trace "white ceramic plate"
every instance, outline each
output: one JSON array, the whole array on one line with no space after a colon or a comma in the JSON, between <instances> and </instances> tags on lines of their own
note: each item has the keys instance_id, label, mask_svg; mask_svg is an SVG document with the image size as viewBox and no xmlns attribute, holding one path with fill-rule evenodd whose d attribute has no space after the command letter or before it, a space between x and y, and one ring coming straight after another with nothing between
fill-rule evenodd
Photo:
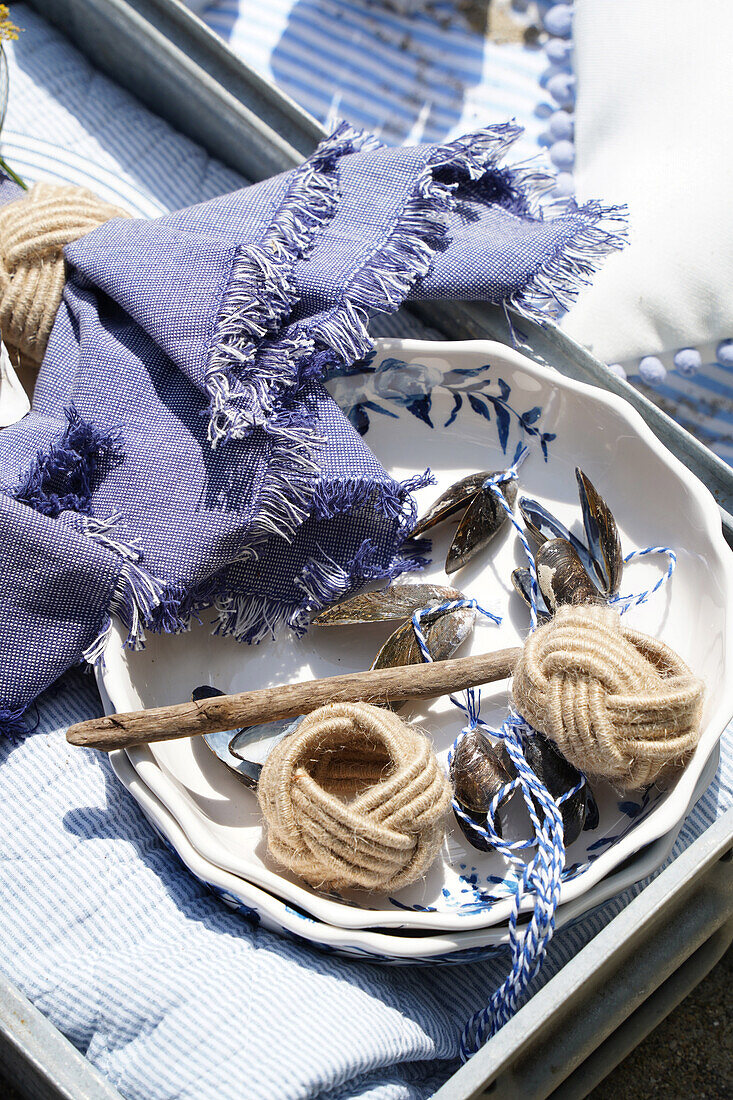
<instances>
[{"instance_id":1,"label":"white ceramic plate","mask_svg":"<svg viewBox=\"0 0 733 1100\"><path fill-rule=\"evenodd\" d=\"M125 752L110 753L110 761L117 776L135 798L159 835L177 854L188 869L218 895L230 907L242 913L246 918L274 931L307 941L326 951L391 964L461 963L490 957L508 942L508 929L485 928L476 931L454 932L432 935L428 933L386 934L369 930L333 927L317 920L252 884L206 861L194 848L173 816L140 778ZM679 826L640 852L628 865L601 881L581 898L560 907L556 915L556 929L570 924L587 912L650 875L662 865L670 855L679 831ZM717 745L697 784L688 811L708 787L717 769L719 754Z\"/></svg>"},{"instance_id":2,"label":"white ceramic plate","mask_svg":"<svg viewBox=\"0 0 733 1100\"><path fill-rule=\"evenodd\" d=\"M529 442L533 452L521 470L520 490L539 499L570 526L580 529L574 466L581 465L615 512L625 551L652 545L672 546L679 556L674 580L646 604L628 613L631 624L670 643L708 685L700 746L686 768L665 791L654 788L635 798L619 799L608 785L593 785L601 811L599 828L585 833L570 847L561 903L579 898L638 850L677 828L682 819L702 770L733 711L733 560L721 534L717 506L704 486L656 440L637 413L618 397L562 377L500 344L381 341L369 373L334 380L329 387L390 473L403 478L430 464L439 484L418 494L421 510L455 479L470 471L506 467L520 441ZM191 843L207 861L279 896L327 923L348 927L471 929L505 921L511 908L512 880L500 855L475 851L454 825L443 853L424 880L389 898L354 892L342 898L320 895L268 862L256 802L199 739L165 742L130 752L135 767L179 823ZM313 629L302 639L285 636L249 650L200 626L181 636L151 636L144 652L123 651L119 634L112 635L102 680L115 710L179 702L204 681L231 692L367 668L387 632L380 626L342 629ZM504 617L501 627L479 626L463 652L479 652L517 643L527 630L527 611L510 586L511 569L524 563L518 538L507 528L487 552L452 577L452 582ZM460 727L460 715L445 698L411 712L430 733L443 759ZM628 568L621 591L637 592L654 584L667 562L647 558ZM498 726L507 711L505 684L484 691L483 715ZM450 533L441 531L434 543L434 565L418 577L446 581L442 566Z\"/></svg>"}]
</instances>

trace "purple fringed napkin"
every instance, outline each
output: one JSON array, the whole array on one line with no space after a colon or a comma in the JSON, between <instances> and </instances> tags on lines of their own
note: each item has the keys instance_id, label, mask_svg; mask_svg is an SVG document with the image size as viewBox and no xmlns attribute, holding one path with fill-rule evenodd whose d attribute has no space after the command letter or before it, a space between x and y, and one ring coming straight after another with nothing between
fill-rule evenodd
<instances>
[{"instance_id":1,"label":"purple fringed napkin","mask_svg":"<svg viewBox=\"0 0 733 1100\"><path fill-rule=\"evenodd\" d=\"M184 630L193 612L208 617L214 630L254 643L285 625L302 632L313 612L367 580L392 576L421 563L401 545L414 517L410 491L424 483L424 474L400 485L388 476L317 380L351 364L372 349L366 328L370 311L395 311L406 297L490 299L541 319L550 304L564 303L601 253L619 242L600 222L609 210L570 203L544 219L533 211L531 174L498 166L498 158L519 131L504 124L440 147L381 148L376 140L342 125L301 167L284 175L155 221L112 221L67 249L68 283L38 381L32 413L0 434L0 718L8 733L23 727L24 708L71 663L100 659L113 614L124 622L130 645L142 644L144 630Z\"/></svg>"}]
</instances>

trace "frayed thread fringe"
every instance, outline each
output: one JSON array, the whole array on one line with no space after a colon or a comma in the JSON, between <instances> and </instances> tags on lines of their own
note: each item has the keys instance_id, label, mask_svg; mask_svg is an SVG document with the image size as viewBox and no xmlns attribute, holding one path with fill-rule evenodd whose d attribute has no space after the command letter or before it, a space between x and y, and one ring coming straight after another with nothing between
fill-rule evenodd
<instances>
[{"instance_id":1,"label":"frayed thread fringe","mask_svg":"<svg viewBox=\"0 0 733 1100\"><path fill-rule=\"evenodd\" d=\"M83 659L93 665L103 662L103 655L110 636L114 615L119 618L127 630L125 645L133 649L141 649L145 642L144 627L153 620L154 613L166 595L167 585L146 573L138 564L142 554L136 540L124 540L116 530L122 518L120 511L115 511L105 518L85 516L80 528L88 538L107 549L123 560L113 591L104 624L94 640L83 653Z\"/></svg>"},{"instance_id":2,"label":"frayed thread fringe","mask_svg":"<svg viewBox=\"0 0 733 1100\"><path fill-rule=\"evenodd\" d=\"M295 172L287 193L260 243L242 248L235 261L223 298L213 337L205 384L212 404L208 436L213 446L245 435L252 427L264 424L273 414L275 404L283 390L298 381L292 365L312 348L311 340L301 334L268 349L261 358L257 354L266 335L276 331L297 301L291 276L296 262L308 253L318 232L334 215L338 196L336 164L345 154L379 147L379 141L343 122Z\"/></svg>"},{"instance_id":3,"label":"frayed thread fringe","mask_svg":"<svg viewBox=\"0 0 733 1100\"><path fill-rule=\"evenodd\" d=\"M543 324L567 311L576 299L582 288L590 283L599 264L610 252L621 249L625 243L627 232L627 208L623 206L606 206L592 200L580 206L571 199L544 207L545 220L561 217L577 217L579 225L569 239L559 242L554 255L540 266L525 288L504 301L505 306L513 309L522 316L539 324Z\"/></svg>"},{"instance_id":4,"label":"frayed thread fringe","mask_svg":"<svg viewBox=\"0 0 733 1100\"><path fill-rule=\"evenodd\" d=\"M311 420L305 405L301 404L291 410L281 409L263 429L268 442L265 473L257 496L245 554L257 557L258 547L273 536L282 538L289 543L298 529L310 513L312 497L318 483L320 471L314 457L317 447L324 441L311 426Z\"/></svg>"},{"instance_id":5,"label":"frayed thread fringe","mask_svg":"<svg viewBox=\"0 0 733 1100\"><path fill-rule=\"evenodd\" d=\"M103 661L115 615L128 630L124 645L139 650L145 643L145 630L161 633L178 633L190 628L191 619L209 606L215 609L215 633L235 636L240 642L255 643L275 634L280 626L287 626L302 635L315 611L337 600L360 584L377 579L389 580L406 572L422 568L429 562L415 547L405 545L387 564L381 564L379 549L374 541L366 538L346 569L322 552L310 558L293 584L304 594L300 600L286 603L258 594L235 594L223 592L221 578L215 575L194 586L163 582L145 572L138 564L141 554L137 545L122 538L116 529L122 517L117 511L105 519L85 516L82 528L87 536L121 557L123 561L103 626L82 657L93 666ZM398 545L413 527L417 508L410 494L434 480L429 470L400 482L391 481L377 485L356 479L341 479L311 494L305 514L328 520L357 507L370 507L395 524L394 541ZM293 503L293 465L291 452L283 458L281 473L289 492L272 490L271 508L282 507L282 516L293 522L304 518ZM254 534L263 539L283 534L281 527L271 531L268 520L264 520Z\"/></svg>"},{"instance_id":6,"label":"frayed thread fringe","mask_svg":"<svg viewBox=\"0 0 733 1100\"><path fill-rule=\"evenodd\" d=\"M337 158L345 153L370 148L368 137L342 126L298 172L262 244L243 250L224 296L211 359L208 384L212 400L211 443L244 436L253 426L271 423L286 391L319 374L315 361L350 363L366 357L374 349L367 329L370 312L395 312L406 298L413 284L427 273L446 235L445 214L452 208L460 181L488 181L503 192L495 199L510 212L545 218L578 215L578 227L522 289L504 303L539 323L569 306L607 252L623 246L622 209L591 202L579 207L571 199L540 210L539 197L551 184L553 178L532 166L502 169L497 163L522 131L518 125L506 122L435 148L384 243L351 278L337 307L314 327L306 325L280 340L276 331L295 303L290 280L295 261L312 247L317 232L334 213L338 184L331 171Z\"/></svg>"},{"instance_id":7,"label":"frayed thread fringe","mask_svg":"<svg viewBox=\"0 0 733 1100\"><path fill-rule=\"evenodd\" d=\"M65 511L87 514L91 507L92 495L104 473L123 459L118 433L99 430L84 420L73 404L64 410L67 425L59 441L52 444L47 452L40 452L19 484L9 491L9 495L17 501L50 518L55 518Z\"/></svg>"},{"instance_id":8,"label":"frayed thread fringe","mask_svg":"<svg viewBox=\"0 0 733 1100\"><path fill-rule=\"evenodd\" d=\"M206 383L211 402L209 436L212 446L245 435L255 426L263 426L275 416L284 391L300 383L301 366L309 377L308 359L317 352L317 344L334 351L343 363L362 358L373 349L367 328L369 310L392 312L399 308L415 280L427 273L437 248L445 237L445 213L451 206L458 176L480 179L522 131L511 123L491 127L437 148L420 174L415 187L383 245L355 275L347 287L340 305L313 330L301 329L279 341L275 332L296 302L291 279L295 263L311 249L317 233L334 214L338 195L335 163L346 154L380 147L378 140L343 123L295 173L289 189L262 242L241 250L225 291L213 340ZM437 177L448 172L452 178L444 181ZM267 335L276 335L268 345Z\"/></svg>"},{"instance_id":9,"label":"frayed thread fringe","mask_svg":"<svg viewBox=\"0 0 733 1100\"><path fill-rule=\"evenodd\" d=\"M94 666L102 660L111 633L114 615L120 620L128 631L123 645L134 650L143 648L145 640L144 627L152 621L154 613L166 593L166 585L148 574L133 561L128 560L123 562L110 602L107 616L100 632L83 653L83 659Z\"/></svg>"},{"instance_id":10,"label":"frayed thread fringe","mask_svg":"<svg viewBox=\"0 0 733 1100\"><path fill-rule=\"evenodd\" d=\"M386 565L380 564L378 546L370 539L365 539L347 569L322 552L307 561L294 585L304 593L301 601L285 604L262 594L226 594L215 599L216 621L215 633L233 636L239 641L255 645L269 636L274 637L280 627L287 626L302 635L316 611L338 600L358 586L374 579L391 580L403 573L422 568L429 563L415 548L406 546ZM325 486L319 483L312 497L310 514L319 519L329 519L355 508L369 506L396 524L395 543L402 541L414 525L417 507L409 494L435 481L428 470L401 482L392 481L378 485L359 479L340 479Z\"/></svg>"},{"instance_id":11,"label":"frayed thread fringe","mask_svg":"<svg viewBox=\"0 0 733 1100\"><path fill-rule=\"evenodd\" d=\"M86 515L81 518L80 530L95 542L120 556L123 560L137 562L141 556L141 549L138 539L127 540L120 537L117 531L118 526L122 519L122 513L115 509L107 518L100 518Z\"/></svg>"},{"instance_id":12,"label":"frayed thread fringe","mask_svg":"<svg viewBox=\"0 0 733 1100\"><path fill-rule=\"evenodd\" d=\"M27 710L26 706L14 708L0 706L0 736L5 736L13 745L17 745L30 731L24 719Z\"/></svg>"},{"instance_id":13,"label":"frayed thread fringe","mask_svg":"<svg viewBox=\"0 0 733 1100\"><path fill-rule=\"evenodd\" d=\"M416 505L410 494L436 482L431 472L428 468L423 474L414 475L402 482L391 481L377 484L361 479L339 479L325 484L320 481L313 495L311 515L319 519L329 519L356 508L370 506L389 519L398 521L397 537L405 536L414 525L416 517Z\"/></svg>"},{"instance_id":14,"label":"frayed thread fringe","mask_svg":"<svg viewBox=\"0 0 733 1100\"><path fill-rule=\"evenodd\" d=\"M258 644L269 637L275 638L280 628L288 627L300 636L306 631L313 614L346 595L356 587L376 579L391 580L400 575L421 568L429 562L416 554L395 557L386 567L378 565L378 551L372 540L366 539L361 546L347 570L325 554L312 557L306 564L295 584L303 593L303 598L297 602L286 604L262 594L231 594L218 598L214 603L216 618L215 634L231 636L241 643Z\"/></svg>"},{"instance_id":15,"label":"frayed thread fringe","mask_svg":"<svg viewBox=\"0 0 733 1100\"><path fill-rule=\"evenodd\" d=\"M370 311L392 313L400 307L415 282L427 274L437 250L446 239L445 213L451 209L460 175L476 181L490 170L521 133L521 127L508 123L491 127L438 147L420 173L413 192L402 209L384 243L356 273L345 289L341 304L309 333L313 340L333 350L345 364L362 358L372 351L373 345L367 328Z\"/></svg>"}]
</instances>

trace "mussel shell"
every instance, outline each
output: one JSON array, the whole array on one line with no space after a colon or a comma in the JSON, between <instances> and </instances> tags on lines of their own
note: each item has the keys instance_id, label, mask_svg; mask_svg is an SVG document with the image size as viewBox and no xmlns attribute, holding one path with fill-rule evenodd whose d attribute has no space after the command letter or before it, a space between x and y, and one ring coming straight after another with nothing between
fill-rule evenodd
<instances>
[{"instance_id":1,"label":"mussel shell","mask_svg":"<svg viewBox=\"0 0 733 1100\"><path fill-rule=\"evenodd\" d=\"M228 745L228 751L235 759L256 765L261 765L276 745L295 730L303 720L303 716L276 720L239 729L231 738Z\"/></svg>"},{"instance_id":2,"label":"mussel shell","mask_svg":"<svg viewBox=\"0 0 733 1100\"><path fill-rule=\"evenodd\" d=\"M533 736L524 739L523 749L528 765L554 798L558 798L577 785L581 777L580 772L564 758L553 743L553 742L536 732ZM584 787L571 798L566 801L560 806L564 829L565 846L569 846L580 834L583 829L588 811L589 797L597 813L597 807L587 782Z\"/></svg>"},{"instance_id":3,"label":"mussel shell","mask_svg":"<svg viewBox=\"0 0 733 1100\"><path fill-rule=\"evenodd\" d=\"M191 699L194 703L204 699L218 697L225 694L222 690L207 684L203 684L194 688L191 694Z\"/></svg>"},{"instance_id":4,"label":"mussel shell","mask_svg":"<svg viewBox=\"0 0 733 1100\"><path fill-rule=\"evenodd\" d=\"M528 533L538 545L553 539L560 538L570 542L591 577L595 576L595 566L591 555L587 547L539 502L531 498L521 497L519 503L519 510L523 519Z\"/></svg>"},{"instance_id":5,"label":"mussel shell","mask_svg":"<svg viewBox=\"0 0 733 1100\"><path fill-rule=\"evenodd\" d=\"M482 735L481 731L474 729L461 739L451 761L450 778L454 788L454 796L468 816L480 827L486 828L488 807L495 795L512 779L504 762L505 756L503 748L497 749ZM473 833L468 825L456 814L456 820L469 843L478 850L489 851L493 846L488 840ZM501 805L494 818L494 830L502 837Z\"/></svg>"},{"instance_id":6,"label":"mussel shell","mask_svg":"<svg viewBox=\"0 0 733 1100\"><path fill-rule=\"evenodd\" d=\"M491 489L481 489L475 497L462 517L446 558L445 571L450 574L458 570L489 544L508 521L508 515ZM514 505L517 495L517 483L513 478L500 483L500 487L510 507Z\"/></svg>"},{"instance_id":7,"label":"mussel shell","mask_svg":"<svg viewBox=\"0 0 733 1100\"><path fill-rule=\"evenodd\" d=\"M511 575L512 584L529 608L532 604L531 595L531 575L528 568L515 568ZM551 619L551 614L547 608L541 592L538 587L536 607L538 624L543 624Z\"/></svg>"},{"instance_id":8,"label":"mussel shell","mask_svg":"<svg viewBox=\"0 0 733 1100\"><path fill-rule=\"evenodd\" d=\"M412 615L415 610L463 598L463 593L454 588L432 584L394 584L381 590L359 594L342 601L320 612L311 622L316 626L340 626L382 621L399 620Z\"/></svg>"},{"instance_id":9,"label":"mussel shell","mask_svg":"<svg viewBox=\"0 0 733 1100\"><path fill-rule=\"evenodd\" d=\"M484 482L493 475L491 471L481 471L464 477L452 485L441 495L418 521L410 534L410 538L419 538L432 528L468 506L474 496L481 488Z\"/></svg>"},{"instance_id":10,"label":"mussel shell","mask_svg":"<svg viewBox=\"0 0 733 1100\"><path fill-rule=\"evenodd\" d=\"M543 543L538 548L535 555L538 584L547 608L553 613L559 605L568 604L573 605L603 602L594 583L589 576L573 546L566 539L556 538Z\"/></svg>"},{"instance_id":11,"label":"mussel shell","mask_svg":"<svg viewBox=\"0 0 733 1100\"><path fill-rule=\"evenodd\" d=\"M430 613L423 618L421 625L431 655L434 661L448 659L460 646L473 631L476 613L473 608L467 607L451 611ZM381 648L371 667L374 669L422 663L424 659L415 635L412 619L410 619L393 632Z\"/></svg>"},{"instance_id":12,"label":"mussel shell","mask_svg":"<svg viewBox=\"0 0 733 1100\"><path fill-rule=\"evenodd\" d=\"M623 558L621 544L617 526L611 510L582 470L576 467L576 474L587 542L593 562L593 567L601 588L605 595L609 597L618 594L623 571Z\"/></svg>"}]
</instances>

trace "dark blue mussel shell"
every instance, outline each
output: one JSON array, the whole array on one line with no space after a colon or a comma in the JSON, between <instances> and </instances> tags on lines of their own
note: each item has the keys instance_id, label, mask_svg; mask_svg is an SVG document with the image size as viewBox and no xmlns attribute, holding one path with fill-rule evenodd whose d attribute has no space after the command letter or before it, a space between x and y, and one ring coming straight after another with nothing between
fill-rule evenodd
<instances>
[{"instance_id":1,"label":"dark blue mussel shell","mask_svg":"<svg viewBox=\"0 0 733 1100\"><path fill-rule=\"evenodd\" d=\"M521 497L519 504L519 508L528 530L537 543L541 543L558 538L564 539L572 545L590 576L595 579L596 571L593 559L587 547L539 502L531 498Z\"/></svg>"},{"instance_id":2,"label":"dark blue mussel shell","mask_svg":"<svg viewBox=\"0 0 733 1100\"><path fill-rule=\"evenodd\" d=\"M516 568L512 573L511 577L514 588L521 595L527 606L531 607L531 575L528 568ZM537 613L538 624L542 625L551 618L551 614L545 603L543 596L538 586L536 607Z\"/></svg>"},{"instance_id":3,"label":"dark blue mussel shell","mask_svg":"<svg viewBox=\"0 0 733 1100\"><path fill-rule=\"evenodd\" d=\"M256 789L262 768L261 764L237 757L230 752L229 747L234 738L245 731L241 730L230 730L204 735L204 741L209 749L232 770L243 783L252 790ZM195 702L203 699L224 695L222 691L209 685L201 685L193 690L191 698Z\"/></svg>"},{"instance_id":4,"label":"dark blue mussel shell","mask_svg":"<svg viewBox=\"0 0 733 1100\"><path fill-rule=\"evenodd\" d=\"M538 501L526 497L520 498L519 507L529 534L540 546L548 541L560 539L570 543L590 579L605 600L618 593L623 570L623 556L617 527L612 512L583 471L576 467L576 475L586 540L586 545ZM514 585L524 595L518 584Z\"/></svg>"},{"instance_id":5,"label":"dark blue mussel shell","mask_svg":"<svg viewBox=\"0 0 733 1100\"><path fill-rule=\"evenodd\" d=\"M478 826L485 828L487 823L487 811L493 798L512 779L507 766L509 762L503 746L495 746L476 728L462 737L453 755L450 770L450 776L454 789L454 796L463 810ZM456 814L456 819L469 844L481 851L489 851L494 847L489 841L473 832L463 819ZM494 819L493 827L498 836L502 837L502 817L504 803L498 809Z\"/></svg>"},{"instance_id":6,"label":"dark blue mussel shell","mask_svg":"<svg viewBox=\"0 0 733 1100\"><path fill-rule=\"evenodd\" d=\"M581 778L581 773L563 757L552 741L537 732L523 740L524 755L528 765L554 798L558 798L577 785ZM592 829L597 827L599 819L598 807L587 780L585 784L576 794L561 805L565 845L569 846L577 839L583 829Z\"/></svg>"},{"instance_id":7,"label":"dark blue mussel shell","mask_svg":"<svg viewBox=\"0 0 733 1100\"><path fill-rule=\"evenodd\" d=\"M610 597L618 594L623 570L623 559L620 540L614 517L607 505L583 471L576 467L576 474L586 536L598 585L605 596Z\"/></svg>"}]
</instances>

